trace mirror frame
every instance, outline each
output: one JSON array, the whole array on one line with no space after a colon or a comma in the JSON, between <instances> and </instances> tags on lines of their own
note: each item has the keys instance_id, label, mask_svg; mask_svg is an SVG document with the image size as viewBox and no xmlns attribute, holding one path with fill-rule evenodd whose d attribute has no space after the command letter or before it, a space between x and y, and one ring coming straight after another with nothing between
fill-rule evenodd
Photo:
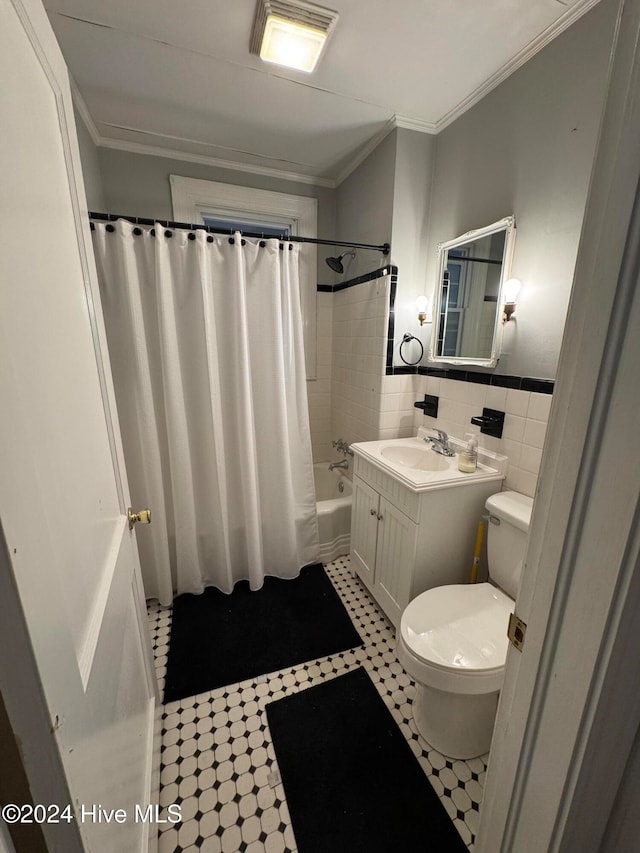
<instances>
[{"instance_id":1,"label":"mirror frame","mask_svg":"<svg viewBox=\"0 0 640 853\"><path fill-rule=\"evenodd\" d=\"M503 325L502 320L503 290L504 284L509 278L515 242L515 217L511 215L480 229L470 231L454 239L438 244L437 279L433 297L432 330L428 358L430 362L458 365L471 365L487 367L497 367L501 350ZM490 356L486 358L440 356L436 354L437 332L444 274L448 250L462 246L477 239L496 233L505 229L505 243L493 337L493 342Z\"/></svg>"}]
</instances>

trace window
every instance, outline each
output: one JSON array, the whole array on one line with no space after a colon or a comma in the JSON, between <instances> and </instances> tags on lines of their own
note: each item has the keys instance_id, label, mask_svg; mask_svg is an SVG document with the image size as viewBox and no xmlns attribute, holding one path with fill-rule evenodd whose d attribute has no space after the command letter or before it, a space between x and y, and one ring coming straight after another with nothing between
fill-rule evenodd
<instances>
[{"instance_id":1,"label":"window","mask_svg":"<svg viewBox=\"0 0 640 853\"><path fill-rule=\"evenodd\" d=\"M316 238L317 234L317 199L172 175L170 179L174 218L178 221L192 223L214 224L220 222L225 224L216 227L232 227L236 224L242 229L277 234L285 233ZM317 248L315 244L303 244L299 256L299 276L307 379L314 379L316 375L316 301L317 279Z\"/></svg>"},{"instance_id":2,"label":"window","mask_svg":"<svg viewBox=\"0 0 640 853\"><path fill-rule=\"evenodd\" d=\"M291 232L290 225L275 226L264 222L245 221L241 221L237 219L230 219L218 218L204 213L202 217L205 225L222 230L233 231L254 232L269 237L289 236Z\"/></svg>"}]
</instances>

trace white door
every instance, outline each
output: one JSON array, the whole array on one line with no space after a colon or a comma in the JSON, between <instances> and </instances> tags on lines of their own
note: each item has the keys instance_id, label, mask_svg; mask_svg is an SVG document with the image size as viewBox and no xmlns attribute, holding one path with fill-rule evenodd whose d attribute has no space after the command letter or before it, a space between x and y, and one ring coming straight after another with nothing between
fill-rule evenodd
<instances>
[{"instance_id":1,"label":"white door","mask_svg":"<svg viewBox=\"0 0 640 853\"><path fill-rule=\"evenodd\" d=\"M128 493L96 281L66 68L40 0L0 0L0 160L2 167L0 206L0 617L0 685L15 732L20 740L34 799L71 805L77 819L43 826L49 849L124 853L146 849L149 825L135 820L134 805L145 805L150 799L155 686L135 538L127 523ZM111 809L123 809L126 821L105 821Z\"/></svg>"}]
</instances>

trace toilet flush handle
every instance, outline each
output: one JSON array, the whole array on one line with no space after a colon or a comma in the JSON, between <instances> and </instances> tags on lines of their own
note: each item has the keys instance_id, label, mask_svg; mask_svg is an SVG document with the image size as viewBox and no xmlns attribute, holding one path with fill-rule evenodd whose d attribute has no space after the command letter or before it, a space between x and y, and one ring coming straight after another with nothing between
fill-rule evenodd
<instances>
[{"instance_id":1,"label":"toilet flush handle","mask_svg":"<svg viewBox=\"0 0 640 853\"><path fill-rule=\"evenodd\" d=\"M483 514L481 519L487 520L491 523L497 526L499 526L501 522L499 518L494 516L490 514Z\"/></svg>"}]
</instances>

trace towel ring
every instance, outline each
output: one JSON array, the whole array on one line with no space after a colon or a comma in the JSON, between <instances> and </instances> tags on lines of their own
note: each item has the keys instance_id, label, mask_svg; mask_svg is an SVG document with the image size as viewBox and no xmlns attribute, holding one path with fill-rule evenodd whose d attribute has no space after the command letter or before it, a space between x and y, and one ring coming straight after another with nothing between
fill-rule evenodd
<instances>
[{"instance_id":1,"label":"towel ring","mask_svg":"<svg viewBox=\"0 0 640 853\"><path fill-rule=\"evenodd\" d=\"M424 355L424 348L422 342L416 337L409 333L405 333L401 342L399 350L399 354L402 361L406 364L410 366L414 366L420 363ZM420 355L417 361L413 362L408 361L403 357L402 350L403 345L413 340L417 341L420 347Z\"/></svg>"}]
</instances>

